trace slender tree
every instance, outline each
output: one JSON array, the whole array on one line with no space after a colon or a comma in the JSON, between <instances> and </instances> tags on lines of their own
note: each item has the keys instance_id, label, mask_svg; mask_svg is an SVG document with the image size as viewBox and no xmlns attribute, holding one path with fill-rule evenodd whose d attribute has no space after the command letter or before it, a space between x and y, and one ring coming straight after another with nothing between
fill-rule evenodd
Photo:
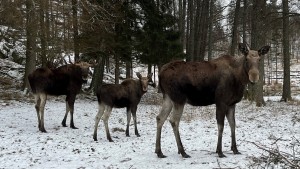
<instances>
[{"instance_id":1,"label":"slender tree","mask_svg":"<svg viewBox=\"0 0 300 169\"><path fill-rule=\"evenodd\" d=\"M47 1L41 0L39 0L40 10L39 8L40 28L40 32L39 37L40 35L41 49L41 54L42 67L45 67L47 63L47 42L46 35L45 18L45 9Z\"/></svg>"},{"instance_id":2,"label":"slender tree","mask_svg":"<svg viewBox=\"0 0 300 169\"><path fill-rule=\"evenodd\" d=\"M78 0L72 0L72 6L73 22L73 36L74 42L73 40L74 46L74 51L75 61L78 61L79 59L79 47L78 30L78 18L77 14L78 8Z\"/></svg>"},{"instance_id":3,"label":"slender tree","mask_svg":"<svg viewBox=\"0 0 300 169\"><path fill-rule=\"evenodd\" d=\"M215 8L213 8L215 5L214 6L215 0L210 0L209 11L209 19L208 24L209 22L208 37L208 60L211 60L212 56L213 44L212 40L213 28L213 19L214 11L213 9Z\"/></svg>"},{"instance_id":4,"label":"slender tree","mask_svg":"<svg viewBox=\"0 0 300 169\"><path fill-rule=\"evenodd\" d=\"M35 53L36 47L36 37L37 27L35 18L36 16L35 8L34 4L34 0L26 0L25 4L26 6L26 40L27 38L26 45L26 58L25 73L23 82L23 90L25 89L29 89L30 87L28 79L28 75L35 69L36 59L36 51Z\"/></svg>"},{"instance_id":5,"label":"slender tree","mask_svg":"<svg viewBox=\"0 0 300 169\"><path fill-rule=\"evenodd\" d=\"M286 102L291 99L290 79L290 53L289 34L289 13L288 0L282 0L283 18L283 27L282 25L283 31L282 37L283 51L283 62L284 72L283 89L282 96L281 100Z\"/></svg>"},{"instance_id":6,"label":"slender tree","mask_svg":"<svg viewBox=\"0 0 300 169\"><path fill-rule=\"evenodd\" d=\"M251 41L251 48L253 49L257 49L265 45L266 41L266 31L265 31L267 28L265 24L264 24L266 20L265 16L266 6L266 0L253 0L252 19ZM264 68L264 56L262 56L260 60L260 64L259 67L260 75L259 80L256 85L255 83L254 89L252 95L256 102L256 106L260 107L266 104L265 103L263 96L263 88Z\"/></svg>"},{"instance_id":7,"label":"slender tree","mask_svg":"<svg viewBox=\"0 0 300 169\"><path fill-rule=\"evenodd\" d=\"M234 16L234 20L232 28L232 35L230 49L230 55L234 56L235 55L236 47L237 49L238 37L238 28L240 17L240 4L241 0L237 0L236 2Z\"/></svg>"}]
</instances>

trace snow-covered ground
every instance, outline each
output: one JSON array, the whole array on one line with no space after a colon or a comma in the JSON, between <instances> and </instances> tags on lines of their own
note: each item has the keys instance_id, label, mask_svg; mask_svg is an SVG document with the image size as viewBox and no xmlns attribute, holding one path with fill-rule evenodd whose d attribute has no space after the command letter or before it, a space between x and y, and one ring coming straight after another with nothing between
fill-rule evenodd
<instances>
[{"instance_id":1,"label":"snow-covered ground","mask_svg":"<svg viewBox=\"0 0 300 169\"><path fill-rule=\"evenodd\" d=\"M108 142L105 135L103 122L99 123L98 134L98 141L93 141L94 120L97 110L97 103L95 99L77 99L75 105L75 126L80 129L74 130L60 125L65 112L64 97L51 97L46 104L45 115L45 127L48 133L42 133L38 131L36 114L31 95L28 101L0 100L0 168L41 168L45 169L56 168L102 168L109 169L122 168L126 169L133 168L146 168L150 169L161 168L244 168L250 168L254 163L252 159L266 153L255 146L252 142L270 147L278 146L281 151L292 153L292 146L296 152L300 152L300 145L294 145L295 139L300 139L300 106L295 104L280 102L273 98L269 98L265 107L257 108L254 103L243 101L237 105L236 116L237 126L236 133L238 148L242 155L234 155L230 149L231 142L229 125L226 121L223 137L223 151L227 158L218 158L215 152L217 141L217 126L215 118L215 106L201 107L186 106L184 112L180 126L181 138L186 151L192 157L187 159L182 158L178 153L174 135L170 123L166 121L162 133L162 151L168 158L160 159L154 154L156 131L156 116L161 105L148 105L144 103L140 104L137 111L138 127L141 137L135 137L133 124L130 128L130 137L125 137L126 118L125 109L114 109L109 120L110 131L114 142ZM274 168L281 168L280 163Z\"/></svg>"}]
</instances>

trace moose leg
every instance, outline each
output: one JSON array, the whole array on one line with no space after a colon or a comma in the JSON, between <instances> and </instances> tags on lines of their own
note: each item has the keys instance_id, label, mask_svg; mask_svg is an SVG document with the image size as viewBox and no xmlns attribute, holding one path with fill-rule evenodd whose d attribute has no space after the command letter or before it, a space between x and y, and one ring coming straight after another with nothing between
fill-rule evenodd
<instances>
[{"instance_id":1,"label":"moose leg","mask_svg":"<svg viewBox=\"0 0 300 169\"><path fill-rule=\"evenodd\" d=\"M227 112L226 117L229 123L231 130L231 135L232 141L231 150L232 150L234 154L241 154L237 149L236 140L235 133L235 129L236 125L235 124L235 105L234 105L230 107L228 113Z\"/></svg>"},{"instance_id":2,"label":"moose leg","mask_svg":"<svg viewBox=\"0 0 300 169\"><path fill-rule=\"evenodd\" d=\"M131 119L131 111L130 107L127 107L127 121L126 132L125 133L127 137L131 136L129 134L129 127Z\"/></svg>"},{"instance_id":3,"label":"moose leg","mask_svg":"<svg viewBox=\"0 0 300 169\"><path fill-rule=\"evenodd\" d=\"M70 96L68 94L66 97L66 112L62 122L62 126L65 127L67 127L66 122L67 117L70 110L69 104L68 101Z\"/></svg>"},{"instance_id":4,"label":"moose leg","mask_svg":"<svg viewBox=\"0 0 300 169\"><path fill-rule=\"evenodd\" d=\"M216 153L218 153L219 158L226 157L223 153L222 150L222 137L224 126L225 114L226 114L228 110L227 106L218 104L216 106L216 116L218 127L218 140Z\"/></svg>"},{"instance_id":5,"label":"moose leg","mask_svg":"<svg viewBox=\"0 0 300 169\"><path fill-rule=\"evenodd\" d=\"M40 110L40 106L41 102L40 95L38 94L34 94L35 102L35 107L38 119L38 127L40 130L41 125Z\"/></svg>"},{"instance_id":6,"label":"moose leg","mask_svg":"<svg viewBox=\"0 0 300 169\"><path fill-rule=\"evenodd\" d=\"M137 121L136 116L137 106L133 106L131 109L133 117L135 130L135 135L138 137L140 137L140 135L137 128Z\"/></svg>"},{"instance_id":7,"label":"moose leg","mask_svg":"<svg viewBox=\"0 0 300 169\"><path fill-rule=\"evenodd\" d=\"M98 125L100 120L103 115L105 109L105 105L103 104L99 104L98 112L95 118L94 134L93 137L94 141L97 141L97 131Z\"/></svg>"},{"instance_id":8,"label":"moose leg","mask_svg":"<svg viewBox=\"0 0 300 169\"><path fill-rule=\"evenodd\" d=\"M165 121L169 115L172 109L173 105L171 99L166 95L165 94L162 106L160 112L156 118L157 122L157 128L156 141L156 145L155 152L159 158L164 158L167 156L163 155L163 154L161 150L161 133L162 127Z\"/></svg>"},{"instance_id":9,"label":"moose leg","mask_svg":"<svg viewBox=\"0 0 300 169\"><path fill-rule=\"evenodd\" d=\"M106 109L103 116L103 119L105 127L107 138L109 141L109 142L113 142L113 141L110 134L108 124L108 120L110 115L112 111L112 107L108 106L106 106Z\"/></svg>"},{"instance_id":10,"label":"moose leg","mask_svg":"<svg viewBox=\"0 0 300 169\"><path fill-rule=\"evenodd\" d=\"M182 155L183 158L190 158L191 156L185 153L184 146L183 148L182 142L180 137L179 128L179 124L183 111L184 105L174 104L174 107L171 115L170 122L172 126L173 130L175 136L178 149L178 153Z\"/></svg>"},{"instance_id":11,"label":"moose leg","mask_svg":"<svg viewBox=\"0 0 300 169\"><path fill-rule=\"evenodd\" d=\"M67 102L70 110L70 127L73 129L77 129L79 128L75 127L73 118L74 110L75 97L77 96L73 95L70 95L70 96ZM63 120L64 121L66 121L67 116L67 112Z\"/></svg>"},{"instance_id":12,"label":"moose leg","mask_svg":"<svg viewBox=\"0 0 300 169\"><path fill-rule=\"evenodd\" d=\"M42 132L46 132L45 128L44 127L44 111L46 102L47 96L46 94L40 94L40 99L41 99L40 103L41 103L39 108L40 112L40 117L41 115L40 120L39 130Z\"/></svg>"}]
</instances>

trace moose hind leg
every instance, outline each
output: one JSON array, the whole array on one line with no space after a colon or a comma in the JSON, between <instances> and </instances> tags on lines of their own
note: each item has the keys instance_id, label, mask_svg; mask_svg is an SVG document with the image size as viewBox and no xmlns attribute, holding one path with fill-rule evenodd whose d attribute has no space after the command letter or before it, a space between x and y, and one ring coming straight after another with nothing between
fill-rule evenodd
<instances>
[{"instance_id":1,"label":"moose hind leg","mask_svg":"<svg viewBox=\"0 0 300 169\"><path fill-rule=\"evenodd\" d=\"M234 154L242 154L238 151L236 143L235 130L236 126L235 119L235 105L234 105L230 107L228 113L227 112L226 117L229 123L231 130L231 150L232 150Z\"/></svg>"},{"instance_id":2,"label":"moose hind leg","mask_svg":"<svg viewBox=\"0 0 300 169\"><path fill-rule=\"evenodd\" d=\"M41 102L40 95L38 94L34 94L35 102L35 107L37 115L38 121L38 127L40 130L41 125L40 110L40 106Z\"/></svg>"},{"instance_id":3,"label":"moose hind leg","mask_svg":"<svg viewBox=\"0 0 300 169\"><path fill-rule=\"evenodd\" d=\"M98 112L95 118L95 122L94 131L93 137L94 141L97 141L97 130L99 122L101 119L103 115L105 109L105 105L103 104L99 104Z\"/></svg>"},{"instance_id":4,"label":"moose hind leg","mask_svg":"<svg viewBox=\"0 0 300 169\"><path fill-rule=\"evenodd\" d=\"M75 99L75 95L71 95L69 100L68 101L69 106L70 110L70 127L73 129L77 129L79 128L75 127L74 122L74 107ZM64 120L66 120L65 118Z\"/></svg>"},{"instance_id":5,"label":"moose hind leg","mask_svg":"<svg viewBox=\"0 0 300 169\"><path fill-rule=\"evenodd\" d=\"M187 154L186 153L182 144L182 142L180 137L179 128L179 124L183 111L184 105L174 104L174 106L173 111L171 115L170 122L172 126L173 130L175 136L178 149L178 153L181 154L183 158L190 158L191 156Z\"/></svg>"},{"instance_id":6,"label":"moose hind leg","mask_svg":"<svg viewBox=\"0 0 300 169\"><path fill-rule=\"evenodd\" d=\"M161 150L161 133L162 127L165 121L169 115L172 109L173 105L171 99L166 95L165 94L162 106L160 112L156 118L157 122L157 128L156 141L156 145L155 152L159 158L164 158L167 156L163 155L163 154Z\"/></svg>"},{"instance_id":7,"label":"moose hind leg","mask_svg":"<svg viewBox=\"0 0 300 169\"><path fill-rule=\"evenodd\" d=\"M131 119L131 110L128 106L127 111L127 124L125 133L127 137L131 136L129 134L129 127Z\"/></svg>"},{"instance_id":8,"label":"moose hind leg","mask_svg":"<svg viewBox=\"0 0 300 169\"><path fill-rule=\"evenodd\" d=\"M109 141L109 142L113 142L113 141L110 134L108 124L108 120L110 115L112 111L112 107L108 106L106 106L106 109L103 116L103 119L105 127L107 138Z\"/></svg>"},{"instance_id":9,"label":"moose hind leg","mask_svg":"<svg viewBox=\"0 0 300 169\"><path fill-rule=\"evenodd\" d=\"M46 102L47 96L46 94L40 94L40 100L41 98L39 110L40 110L40 121L39 130L42 132L46 132L44 125L44 111Z\"/></svg>"},{"instance_id":10,"label":"moose hind leg","mask_svg":"<svg viewBox=\"0 0 300 169\"><path fill-rule=\"evenodd\" d=\"M69 96L67 96L66 99L66 112L64 117L62 121L62 125L63 127L67 127L66 122L67 117L70 110L69 103L68 102Z\"/></svg>"},{"instance_id":11,"label":"moose hind leg","mask_svg":"<svg viewBox=\"0 0 300 169\"><path fill-rule=\"evenodd\" d=\"M140 137L140 135L137 128L137 119L136 115L137 107L135 106L136 107L132 107L131 109L133 117L134 124L135 130L135 135L138 137Z\"/></svg>"}]
</instances>

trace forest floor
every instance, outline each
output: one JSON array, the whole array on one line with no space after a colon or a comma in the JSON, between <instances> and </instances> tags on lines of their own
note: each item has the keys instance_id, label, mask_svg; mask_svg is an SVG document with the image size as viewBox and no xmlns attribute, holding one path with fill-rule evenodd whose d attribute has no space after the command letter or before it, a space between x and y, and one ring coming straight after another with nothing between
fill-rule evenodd
<instances>
[{"instance_id":1,"label":"forest floor","mask_svg":"<svg viewBox=\"0 0 300 169\"><path fill-rule=\"evenodd\" d=\"M49 97L45 109L45 127L48 133L42 133L38 130L36 114L32 95L20 92L20 79L12 70L11 77L0 76L0 169L29 168L41 168L45 169L56 168L89 168L120 169L147 168L151 169L162 168L272 168L289 168L293 166L300 167L300 108L299 103L300 95L293 96L294 100L287 102L280 102L280 97L276 96L265 97L266 107L256 107L255 103L244 100L237 104L236 111L236 134L238 150L242 153L235 156L230 149L231 144L230 128L226 120L223 136L223 151L227 158L221 158L215 153L217 142L217 125L215 117L215 106L197 107L186 105L180 125L181 138L186 151L192 158L183 158L177 152L177 147L171 125L166 120L162 132L162 151L168 158L160 159L154 154L156 134L156 117L159 111L162 98L161 94L157 93L157 89L152 88L144 95L137 111L138 130L142 137L135 137L134 132L133 121L130 126L130 137L125 137L126 119L125 109L113 109L109 122L113 143L109 142L106 138L103 122L99 123L98 132L98 141L93 140L94 121L98 106L95 96L82 94L78 95L75 105L74 123L80 129L76 130L60 126L65 112L65 97Z\"/></svg>"}]
</instances>

